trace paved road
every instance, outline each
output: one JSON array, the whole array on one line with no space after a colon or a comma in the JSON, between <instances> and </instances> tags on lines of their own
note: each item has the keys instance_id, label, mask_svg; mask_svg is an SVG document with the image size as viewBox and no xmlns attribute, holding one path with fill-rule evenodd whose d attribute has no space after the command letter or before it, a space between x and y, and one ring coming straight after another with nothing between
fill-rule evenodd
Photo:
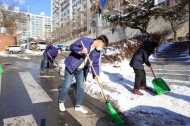
<instances>
[{"instance_id":1,"label":"paved road","mask_svg":"<svg viewBox=\"0 0 190 126\"><path fill-rule=\"evenodd\" d=\"M83 103L85 108L86 108L90 111L87 115L75 112L73 107L75 106L75 84L72 84L72 86L67 97L65 105L66 107L66 112L60 112L58 108L58 99L60 91L59 91L62 84L64 77L55 72L50 74L47 70L44 74L40 74L39 69L41 59L41 55L19 54L19 57L4 57L0 56L0 65L1 63L4 71L2 75L0 90L0 126L13 126L17 125L30 126L28 125L35 126L82 126L80 125L89 126L102 126L115 125L111 121L110 116L107 110L105 103L91 97L86 94L85 95ZM62 56L59 56L58 59L64 58L69 53L62 53Z\"/></svg>"}]
</instances>

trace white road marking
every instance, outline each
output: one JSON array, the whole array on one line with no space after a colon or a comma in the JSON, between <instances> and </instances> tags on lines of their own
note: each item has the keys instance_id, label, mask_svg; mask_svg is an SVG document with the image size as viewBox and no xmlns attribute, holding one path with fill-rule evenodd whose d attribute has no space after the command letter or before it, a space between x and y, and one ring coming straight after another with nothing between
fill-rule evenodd
<instances>
[{"instance_id":1,"label":"white road marking","mask_svg":"<svg viewBox=\"0 0 190 126\"><path fill-rule=\"evenodd\" d=\"M55 91L56 92L61 91L61 88L57 89L53 89L49 91Z\"/></svg>"},{"instance_id":2,"label":"white road marking","mask_svg":"<svg viewBox=\"0 0 190 126\"><path fill-rule=\"evenodd\" d=\"M83 126L97 126L97 123L99 119L100 118L105 116L103 113L96 109L96 113L94 113L88 109L87 108L83 106L86 110L88 110L88 113L87 114L83 114L79 112L76 112L73 107L71 108L66 108L66 109L79 123Z\"/></svg>"},{"instance_id":3,"label":"white road marking","mask_svg":"<svg viewBox=\"0 0 190 126\"><path fill-rule=\"evenodd\" d=\"M27 115L25 116L21 116L9 118L3 119L4 126L38 126L33 116L31 115Z\"/></svg>"},{"instance_id":4,"label":"white road marking","mask_svg":"<svg viewBox=\"0 0 190 126\"><path fill-rule=\"evenodd\" d=\"M52 100L48 95L41 87L32 76L29 72L19 72L19 74L21 78L28 93L30 97L33 104L35 103L46 102L52 101Z\"/></svg>"},{"instance_id":5,"label":"white road marking","mask_svg":"<svg viewBox=\"0 0 190 126\"><path fill-rule=\"evenodd\" d=\"M41 77L47 78L54 77L56 76L49 76L46 75L42 76L38 76Z\"/></svg>"},{"instance_id":6,"label":"white road marking","mask_svg":"<svg viewBox=\"0 0 190 126\"><path fill-rule=\"evenodd\" d=\"M62 88L56 88L54 89L49 90L51 91L58 92L62 90Z\"/></svg>"}]
</instances>

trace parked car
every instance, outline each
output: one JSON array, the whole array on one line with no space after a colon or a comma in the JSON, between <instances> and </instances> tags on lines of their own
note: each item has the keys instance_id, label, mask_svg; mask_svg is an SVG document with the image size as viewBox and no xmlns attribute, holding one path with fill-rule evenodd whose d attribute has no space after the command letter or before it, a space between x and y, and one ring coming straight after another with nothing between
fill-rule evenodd
<instances>
[{"instance_id":1,"label":"parked car","mask_svg":"<svg viewBox=\"0 0 190 126\"><path fill-rule=\"evenodd\" d=\"M37 43L35 42L30 42L29 47L30 50L34 49L36 47Z\"/></svg>"},{"instance_id":2,"label":"parked car","mask_svg":"<svg viewBox=\"0 0 190 126\"><path fill-rule=\"evenodd\" d=\"M21 44L20 47L22 49L27 49L27 44Z\"/></svg>"},{"instance_id":3,"label":"parked car","mask_svg":"<svg viewBox=\"0 0 190 126\"><path fill-rule=\"evenodd\" d=\"M63 44L58 44L55 46L57 49L62 49L60 50L65 51L64 48Z\"/></svg>"},{"instance_id":4,"label":"parked car","mask_svg":"<svg viewBox=\"0 0 190 126\"><path fill-rule=\"evenodd\" d=\"M20 46L14 45L12 45L8 47L8 53L10 54L14 54L12 53L16 54L15 53L21 54L22 53L21 50Z\"/></svg>"},{"instance_id":5,"label":"parked car","mask_svg":"<svg viewBox=\"0 0 190 126\"><path fill-rule=\"evenodd\" d=\"M65 46L65 51L70 51L70 46Z\"/></svg>"},{"instance_id":6,"label":"parked car","mask_svg":"<svg viewBox=\"0 0 190 126\"><path fill-rule=\"evenodd\" d=\"M41 50L42 51L46 49L46 42L39 41L41 42L37 42L38 51L39 50Z\"/></svg>"}]
</instances>

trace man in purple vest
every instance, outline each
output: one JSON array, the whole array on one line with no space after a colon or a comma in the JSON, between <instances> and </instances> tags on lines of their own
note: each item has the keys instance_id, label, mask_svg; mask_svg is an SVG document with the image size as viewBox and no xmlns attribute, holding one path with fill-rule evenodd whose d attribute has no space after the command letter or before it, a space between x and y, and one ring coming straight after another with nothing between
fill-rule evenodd
<instances>
[{"instance_id":1,"label":"man in purple vest","mask_svg":"<svg viewBox=\"0 0 190 126\"><path fill-rule=\"evenodd\" d=\"M40 68L41 66L40 73L44 73L45 64L46 66L48 62L49 64L50 72L53 72L53 60L55 60L56 56L57 58L58 53L62 52L56 48L56 47L51 44L49 44L46 48L46 49L43 54L43 58L41 62L41 64Z\"/></svg>"},{"instance_id":2,"label":"man in purple vest","mask_svg":"<svg viewBox=\"0 0 190 126\"><path fill-rule=\"evenodd\" d=\"M90 58L91 61L97 75L95 76L94 72L93 74L93 78L97 81L98 81L99 75L99 61L101 50L108 45L108 39L105 35L101 35L95 39L83 37L79 39L72 44L70 46L71 53L69 55L65 60L65 69L64 78L65 78L64 82L62 86L61 93L59 99L59 107L60 111L65 111L65 107L64 104L67 94L72 82L73 77L75 77L76 81L77 91L76 98L76 102L75 111L78 111L82 113L88 113L88 111L83 108L81 104L82 104L84 93L84 80L86 80L87 75L89 71L90 65L87 58L86 54L89 54ZM82 44L82 42L84 44L84 48Z\"/></svg>"}]
</instances>

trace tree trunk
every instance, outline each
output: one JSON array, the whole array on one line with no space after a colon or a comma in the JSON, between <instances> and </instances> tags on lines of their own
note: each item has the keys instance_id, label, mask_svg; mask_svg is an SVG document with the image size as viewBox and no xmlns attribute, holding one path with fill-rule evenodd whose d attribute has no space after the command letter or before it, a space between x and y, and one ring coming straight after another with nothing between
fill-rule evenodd
<instances>
[{"instance_id":1,"label":"tree trunk","mask_svg":"<svg viewBox=\"0 0 190 126\"><path fill-rule=\"evenodd\" d=\"M177 36L177 32L174 28L174 39L177 43L178 41Z\"/></svg>"},{"instance_id":2,"label":"tree trunk","mask_svg":"<svg viewBox=\"0 0 190 126\"><path fill-rule=\"evenodd\" d=\"M174 21L172 21L174 20L170 21L170 25L171 24L174 35L174 41L177 42L178 42L177 37L177 32L174 25Z\"/></svg>"}]
</instances>

